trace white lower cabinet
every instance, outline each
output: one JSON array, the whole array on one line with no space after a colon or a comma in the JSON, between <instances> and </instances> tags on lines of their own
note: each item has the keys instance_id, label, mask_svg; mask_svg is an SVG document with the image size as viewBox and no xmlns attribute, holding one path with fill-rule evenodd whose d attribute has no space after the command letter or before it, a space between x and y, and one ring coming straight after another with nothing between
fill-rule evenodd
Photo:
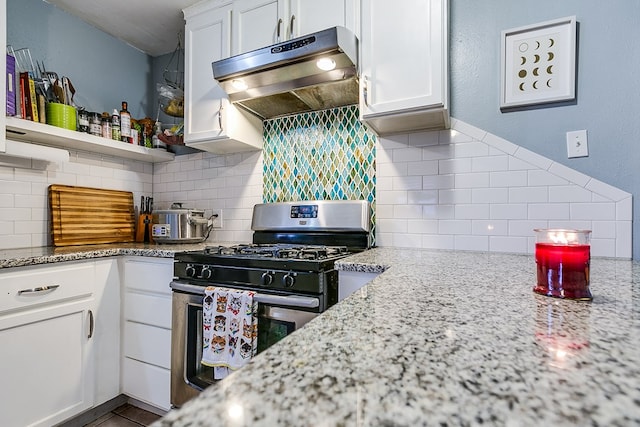
<instances>
[{"instance_id":1,"label":"white lower cabinet","mask_svg":"<svg viewBox=\"0 0 640 427\"><path fill-rule=\"evenodd\" d=\"M134 257L121 258L123 291L122 330L122 360L121 383L123 393L138 400L164 410L170 410L170 365L171 343L171 292L170 285L173 275L173 259Z\"/></svg>"},{"instance_id":2,"label":"white lower cabinet","mask_svg":"<svg viewBox=\"0 0 640 427\"><path fill-rule=\"evenodd\" d=\"M377 277L381 273L361 272L343 271L339 271L339 279L338 300L341 301Z\"/></svg>"},{"instance_id":3,"label":"white lower cabinet","mask_svg":"<svg viewBox=\"0 0 640 427\"><path fill-rule=\"evenodd\" d=\"M2 353L2 362L0 366L0 423L4 426L51 426L94 406L94 370L95 354L93 350L95 327L94 300L95 266L92 261L51 266L21 267L0 270L0 346Z\"/></svg>"},{"instance_id":4,"label":"white lower cabinet","mask_svg":"<svg viewBox=\"0 0 640 427\"><path fill-rule=\"evenodd\" d=\"M95 371L95 399L94 406L100 405L120 394L121 321L121 302L120 281L117 258L109 257L95 262L96 270L96 284L94 314L95 320L94 335Z\"/></svg>"}]
</instances>

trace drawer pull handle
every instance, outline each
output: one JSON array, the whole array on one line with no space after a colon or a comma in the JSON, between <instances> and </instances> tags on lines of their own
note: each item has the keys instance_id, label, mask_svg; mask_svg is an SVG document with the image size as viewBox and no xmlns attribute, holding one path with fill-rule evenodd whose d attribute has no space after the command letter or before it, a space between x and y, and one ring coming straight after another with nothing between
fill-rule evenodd
<instances>
[{"instance_id":1,"label":"drawer pull handle","mask_svg":"<svg viewBox=\"0 0 640 427\"><path fill-rule=\"evenodd\" d=\"M35 287L37 288L19 290L17 295L28 294L35 294L47 292L50 292L58 288L59 288L60 285L43 285L45 286Z\"/></svg>"},{"instance_id":2,"label":"drawer pull handle","mask_svg":"<svg viewBox=\"0 0 640 427\"><path fill-rule=\"evenodd\" d=\"M90 310L88 311L89 317L89 333L87 338L92 338L94 329L94 318L92 310Z\"/></svg>"}]
</instances>

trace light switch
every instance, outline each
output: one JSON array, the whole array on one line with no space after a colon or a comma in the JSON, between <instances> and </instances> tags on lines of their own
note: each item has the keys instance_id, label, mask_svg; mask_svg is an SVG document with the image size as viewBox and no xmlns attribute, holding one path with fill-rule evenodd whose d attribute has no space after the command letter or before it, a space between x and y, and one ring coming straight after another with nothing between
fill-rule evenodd
<instances>
[{"instance_id":1,"label":"light switch","mask_svg":"<svg viewBox=\"0 0 640 427\"><path fill-rule=\"evenodd\" d=\"M588 155L587 130L579 130L577 131L571 131L566 133L567 149L568 154L568 158L587 157Z\"/></svg>"}]
</instances>

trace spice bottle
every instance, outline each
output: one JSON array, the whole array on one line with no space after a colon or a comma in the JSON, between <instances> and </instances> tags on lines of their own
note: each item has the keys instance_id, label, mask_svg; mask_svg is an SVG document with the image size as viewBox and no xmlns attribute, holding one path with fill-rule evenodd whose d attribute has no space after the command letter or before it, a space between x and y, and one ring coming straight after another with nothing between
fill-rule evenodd
<instances>
[{"instance_id":1,"label":"spice bottle","mask_svg":"<svg viewBox=\"0 0 640 427\"><path fill-rule=\"evenodd\" d=\"M112 139L120 141L121 139L120 115L116 109L114 109L112 114L111 121Z\"/></svg>"},{"instance_id":2,"label":"spice bottle","mask_svg":"<svg viewBox=\"0 0 640 427\"><path fill-rule=\"evenodd\" d=\"M128 106L126 101L122 101L122 108L120 112L120 127L121 137L122 141L130 143L131 131L131 116L127 109Z\"/></svg>"},{"instance_id":3,"label":"spice bottle","mask_svg":"<svg viewBox=\"0 0 640 427\"><path fill-rule=\"evenodd\" d=\"M78 110L78 130L81 132L89 133L89 112L83 109L79 109L81 110Z\"/></svg>"},{"instance_id":4,"label":"spice bottle","mask_svg":"<svg viewBox=\"0 0 640 427\"><path fill-rule=\"evenodd\" d=\"M102 135L101 122L100 114L96 112L90 112L89 115L89 132L93 135L100 136Z\"/></svg>"},{"instance_id":5,"label":"spice bottle","mask_svg":"<svg viewBox=\"0 0 640 427\"><path fill-rule=\"evenodd\" d=\"M111 139L112 138L111 117L107 115L109 114L104 112L101 118L101 123L102 137Z\"/></svg>"}]
</instances>

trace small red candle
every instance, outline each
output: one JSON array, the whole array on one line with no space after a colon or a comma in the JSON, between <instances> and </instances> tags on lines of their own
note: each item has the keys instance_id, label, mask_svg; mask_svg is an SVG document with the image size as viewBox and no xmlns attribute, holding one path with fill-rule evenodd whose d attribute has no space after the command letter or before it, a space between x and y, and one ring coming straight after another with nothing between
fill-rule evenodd
<instances>
[{"instance_id":1,"label":"small red candle","mask_svg":"<svg viewBox=\"0 0 640 427\"><path fill-rule=\"evenodd\" d=\"M553 297L583 300L591 300L592 296L589 287L590 247L589 242L590 230L566 230L536 229L537 241L535 249L535 256L537 267L537 282L533 292Z\"/></svg>"}]
</instances>

